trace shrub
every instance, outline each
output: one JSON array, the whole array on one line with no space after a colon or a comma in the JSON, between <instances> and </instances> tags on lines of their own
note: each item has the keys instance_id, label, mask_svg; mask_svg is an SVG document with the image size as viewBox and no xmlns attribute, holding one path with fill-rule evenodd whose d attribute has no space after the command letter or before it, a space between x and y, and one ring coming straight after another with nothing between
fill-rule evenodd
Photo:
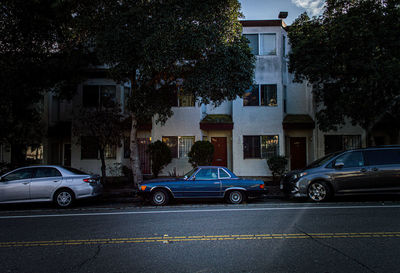
<instances>
[{"instance_id":1,"label":"shrub","mask_svg":"<svg viewBox=\"0 0 400 273\"><path fill-rule=\"evenodd\" d=\"M273 177L274 182L275 180L276 175L277 175L281 176L286 170L286 166L288 162L287 158L283 156L277 155L267 159L267 163L270 170L271 170Z\"/></svg>"},{"instance_id":2,"label":"shrub","mask_svg":"<svg viewBox=\"0 0 400 273\"><path fill-rule=\"evenodd\" d=\"M205 165L211 165L213 159L214 151L214 146L208 141L196 141L188 154L189 159L189 163L191 163L193 167Z\"/></svg>"},{"instance_id":3,"label":"shrub","mask_svg":"<svg viewBox=\"0 0 400 273\"><path fill-rule=\"evenodd\" d=\"M155 142L148 145L148 151L150 155L152 172L154 177L158 177L158 175L160 172L165 166L166 165L170 163L172 159L171 156L171 152L169 148L165 143L158 140L158 141Z\"/></svg>"}]
</instances>

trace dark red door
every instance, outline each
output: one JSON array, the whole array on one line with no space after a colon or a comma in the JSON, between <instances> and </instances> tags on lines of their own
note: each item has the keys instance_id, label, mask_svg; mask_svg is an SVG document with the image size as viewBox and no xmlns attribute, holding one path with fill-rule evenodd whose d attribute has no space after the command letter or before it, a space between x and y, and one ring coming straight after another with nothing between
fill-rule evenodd
<instances>
[{"instance_id":1,"label":"dark red door","mask_svg":"<svg viewBox=\"0 0 400 273\"><path fill-rule=\"evenodd\" d=\"M150 168L150 157L147 151L148 147L148 144L150 144L150 139L148 138L138 138L138 145L139 157L141 165L141 170L143 174L149 174L151 173Z\"/></svg>"},{"instance_id":2,"label":"dark red door","mask_svg":"<svg viewBox=\"0 0 400 273\"><path fill-rule=\"evenodd\" d=\"M290 140L290 156L291 170L300 169L304 168L306 165L306 137L291 137Z\"/></svg>"},{"instance_id":3,"label":"dark red door","mask_svg":"<svg viewBox=\"0 0 400 273\"><path fill-rule=\"evenodd\" d=\"M223 166L227 167L227 138L225 137L211 137L211 142L214 146L214 155L212 165L215 166Z\"/></svg>"}]
</instances>

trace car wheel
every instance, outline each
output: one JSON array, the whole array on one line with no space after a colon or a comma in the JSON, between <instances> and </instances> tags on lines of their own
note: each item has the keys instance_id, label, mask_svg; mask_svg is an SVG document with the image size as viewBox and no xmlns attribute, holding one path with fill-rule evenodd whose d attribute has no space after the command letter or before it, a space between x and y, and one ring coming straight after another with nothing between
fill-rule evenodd
<instances>
[{"instance_id":1,"label":"car wheel","mask_svg":"<svg viewBox=\"0 0 400 273\"><path fill-rule=\"evenodd\" d=\"M160 189L153 191L151 198L151 203L156 206L162 206L167 205L169 201L169 197L167 192L164 190Z\"/></svg>"},{"instance_id":2,"label":"car wheel","mask_svg":"<svg viewBox=\"0 0 400 273\"><path fill-rule=\"evenodd\" d=\"M325 201L329 198L331 194L331 190L329 186L324 182L313 182L308 188L308 196L312 201L319 202Z\"/></svg>"},{"instance_id":3,"label":"car wheel","mask_svg":"<svg viewBox=\"0 0 400 273\"><path fill-rule=\"evenodd\" d=\"M238 204L242 203L245 198L244 193L240 191L235 190L233 191L229 191L227 200L228 198L229 203L234 204Z\"/></svg>"},{"instance_id":4,"label":"car wheel","mask_svg":"<svg viewBox=\"0 0 400 273\"><path fill-rule=\"evenodd\" d=\"M63 189L58 191L57 191L55 195L54 196L54 201L57 206L61 208L66 208L72 206L72 203L73 205L75 199L74 195L72 191L67 189Z\"/></svg>"}]
</instances>

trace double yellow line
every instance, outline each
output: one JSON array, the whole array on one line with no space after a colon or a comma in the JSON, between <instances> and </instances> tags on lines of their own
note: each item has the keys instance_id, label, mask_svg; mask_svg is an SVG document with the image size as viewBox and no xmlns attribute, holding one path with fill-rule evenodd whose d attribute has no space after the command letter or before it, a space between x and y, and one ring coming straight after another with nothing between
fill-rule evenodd
<instances>
[{"instance_id":1,"label":"double yellow line","mask_svg":"<svg viewBox=\"0 0 400 273\"><path fill-rule=\"evenodd\" d=\"M288 234L283 233L279 234L236 235L212 235L208 236L204 235L196 236L170 236L166 235L157 237L144 237L122 238L87 239L75 240L58 240L42 241L0 242L0 248L21 247L48 246L68 246L85 245L108 244L120 244L143 243L166 243L176 242L199 241L217 241L240 240L263 240L286 239L320 239L343 238L400 238L400 232L362 232L360 233L312 233L306 234L302 233Z\"/></svg>"}]
</instances>

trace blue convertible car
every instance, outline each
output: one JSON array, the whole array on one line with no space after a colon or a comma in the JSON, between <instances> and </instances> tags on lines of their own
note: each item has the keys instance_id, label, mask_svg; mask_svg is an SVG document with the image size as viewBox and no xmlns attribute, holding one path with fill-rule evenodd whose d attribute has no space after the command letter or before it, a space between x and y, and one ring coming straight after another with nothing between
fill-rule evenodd
<instances>
[{"instance_id":1,"label":"blue convertible car","mask_svg":"<svg viewBox=\"0 0 400 273\"><path fill-rule=\"evenodd\" d=\"M224 167L212 166L200 166L193 169L182 178L166 179L156 179L143 182L139 186L139 195L150 200L153 205L159 206L168 204L169 200L173 198L224 198L229 202L235 204L239 204L248 197L255 197L260 196L266 193L263 181L259 180L240 179L228 169Z\"/></svg>"}]
</instances>

